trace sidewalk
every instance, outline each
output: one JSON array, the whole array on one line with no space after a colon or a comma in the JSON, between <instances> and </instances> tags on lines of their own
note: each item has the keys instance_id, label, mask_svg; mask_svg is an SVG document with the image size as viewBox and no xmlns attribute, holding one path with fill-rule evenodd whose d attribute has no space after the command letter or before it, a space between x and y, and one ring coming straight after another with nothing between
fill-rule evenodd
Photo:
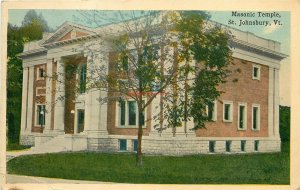
<instances>
[{"instance_id":1,"label":"sidewalk","mask_svg":"<svg viewBox=\"0 0 300 190\"><path fill-rule=\"evenodd\" d=\"M23 150L7 151L6 154L6 162L7 162L12 159L19 156L25 155L40 154L45 154L50 152L44 151L35 151L34 149L30 148L28 149Z\"/></svg>"},{"instance_id":2,"label":"sidewalk","mask_svg":"<svg viewBox=\"0 0 300 190\"><path fill-rule=\"evenodd\" d=\"M40 183L38 184L45 183L59 183L78 184L114 184L111 182L106 182L92 181L76 180L72 180L53 178L40 177L32 176L27 176L17 175L7 174L6 176L6 180L8 184L25 183Z\"/></svg>"}]
</instances>

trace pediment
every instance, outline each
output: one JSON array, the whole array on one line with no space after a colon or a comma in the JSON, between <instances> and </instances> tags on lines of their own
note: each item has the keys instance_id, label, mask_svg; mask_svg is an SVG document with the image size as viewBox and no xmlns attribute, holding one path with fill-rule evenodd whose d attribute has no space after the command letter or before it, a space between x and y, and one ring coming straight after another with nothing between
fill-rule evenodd
<instances>
[{"instance_id":1,"label":"pediment","mask_svg":"<svg viewBox=\"0 0 300 190\"><path fill-rule=\"evenodd\" d=\"M41 45L51 44L56 42L60 42L74 39L86 36L95 34L96 33L93 29L79 25L67 22L66 22L53 33L49 38L44 41Z\"/></svg>"},{"instance_id":2,"label":"pediment","mask_svg":"<svg viewBox=\"0 0 300 190\"><path fill-rule=\"evenodd\" d=\"M89 33L87 32L82 31L74 29L72 29L72 30L56 41L61 41L74 39L85 36L89 35Z\"/></svg>"}]
</instances>

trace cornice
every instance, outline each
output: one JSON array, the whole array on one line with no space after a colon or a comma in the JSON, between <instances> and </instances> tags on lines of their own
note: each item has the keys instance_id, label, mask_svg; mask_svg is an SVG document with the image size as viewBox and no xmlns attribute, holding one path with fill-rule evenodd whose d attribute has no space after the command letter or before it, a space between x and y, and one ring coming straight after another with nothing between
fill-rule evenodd
<instances>
[{"instance_id":1,"label":"cornice","mask_svg":"<svg viewBox=\"0 0 300 190\"><path fill-rule=\"evenodd\" d=\"M268 57L273 59L280 60L284 59L285 58L289 56L280 52L276 51L266 48L247 42L235 38L230 41L230 45L234 48L237 48L245 50L251 52Z\"/></svg>"}]
</instances>

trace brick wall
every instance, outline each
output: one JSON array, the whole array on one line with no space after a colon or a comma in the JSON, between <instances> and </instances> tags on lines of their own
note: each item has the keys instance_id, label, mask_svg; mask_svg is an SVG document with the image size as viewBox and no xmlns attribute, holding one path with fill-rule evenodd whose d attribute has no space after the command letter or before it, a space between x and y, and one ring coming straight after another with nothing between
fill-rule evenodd
<instances>
[{"instance_id":1,"label":"brick wall","mask_svg":"<svg viewBox=\"0 0 300 190\"><path fill-rule=\"evenodd\" d=\"M41 95L37 94L37 88L46 88L46 79L39 78L37 77L38 73L37 73L39 68L43 68L45 73L46 73L47 69L47 65L45 64L42 64L34 66L34 70L33 89L33 102L32 109L33 107L32 124L32 129L31 127L32 132L36 132L41 133L43 132L43 128L41 128L41 126L36 125L36 116L37 112L36 108L36 104L45 104L46 100L45 95Z\"/></svg>"},{"instance_id":2,"label":"brick wall","mask_svg":"<svg viewBox=\"0 0 300 190\"><path fill-rule=\"evenodd\" d=\"M259 65L258 64L234 58L233 62L234 64L229 66L229 68L232 72L228 78L226 83L220 85L219 89L224 92L219 99L217 106L217 122L208 122L205 129L197 130L196 135L204 137L266 137L268 134L268 98L269 70L268 66L260 65L261 69L261 75L260 80L252 80L252 70L253 64ZM238 103L247 103L247 130L238 130ZM252 131L252 104L260 104L260 131ZM223 100L229 101L233 101L233 118L232 122L223 122ZM232 82L237 78L238 82Z\"/></svg>"}]
</instances>

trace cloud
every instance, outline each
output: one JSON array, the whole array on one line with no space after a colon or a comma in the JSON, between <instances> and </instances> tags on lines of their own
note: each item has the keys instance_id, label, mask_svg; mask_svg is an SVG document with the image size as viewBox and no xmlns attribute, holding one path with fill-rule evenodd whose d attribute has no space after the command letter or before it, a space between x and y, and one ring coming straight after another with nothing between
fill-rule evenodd
<instances>
[{"instance_id":1,"label":"cloud","mask_svg":"<svg viewBox=\"0 0 300 190\"><path fill-rule=\"evenodd\" d=\"M274 32L279 29L280 25L271 24L271 25L264 28L263 33L264 34L270 34Z\"/></svg>"}]
</instances>

